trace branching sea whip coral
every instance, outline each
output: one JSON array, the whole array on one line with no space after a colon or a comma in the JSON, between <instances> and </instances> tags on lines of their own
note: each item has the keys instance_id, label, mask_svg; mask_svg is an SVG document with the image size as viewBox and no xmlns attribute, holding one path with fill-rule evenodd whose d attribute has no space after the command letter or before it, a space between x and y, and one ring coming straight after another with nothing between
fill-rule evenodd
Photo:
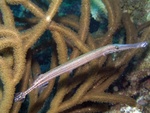
<instances>
[{"instance_id":1,"label":"branching sea whip coral","mask_svg":"<svg viewBox=\"0 0 150 113\"><path fill-rule=\"evenodd\" d=\"M81 0L81 15L73 15L69 14L64 16L60 16L58 14L60 6L64 1L60 0L46 0L50 3L47 12L43 4L40 8L37 4L40 0L0 0L0 9L2 17L0 25L0 77L1 81L0 100L0 112L5 113L18 113L23 102L13 102L15 92L23 92L31 85L41 72L39 64L33 57L37 52L42 51L47 47L51 47L53 48L51 60L51 68L53 68L68 61L92 50L98 48L100 48L109 44L113 44L113 37L117 30L124 26L126 33L126 44L131 44L139 42L147 41L149 42L150 29L149 24L145 27L141 26L138 30L130 19L130 15L126 12L122 12L119 0L102 0L107 10L108 16L108 30L102 35L95 36L89 32L91 19L90 16L90 0ZM122 52L118 54L114 61L112 56L103 56L100 58L96 59L85 65L84 65L70 73L66 73L60 76L58 80L53 79L50 81L45 89L38 88L32 91L29 95L28 113L37 113L42 107L50 94L55 94L48 104L49 108L45 111L49 113L68 112L97 112L109 110L109 103L113 104L116 103L122 103L131 105L135 105L135 100L128 96L120 95L117 93L111 93L108 89L109 86L122 75L133 57L138 53L142 54L142 50L138 49ZM34 16L30 17L19 18L14 15L11 7L17 4L20 4L30 11L30 12ZM39 45L36 49L33 45L41 38L45 31L52 33L52 39L44 44ZM21 22L26 24L21 26L17 26L17 23L21 23ZM56 85L58 89L54 89ZM68 53L69 49L71 52ZM150 67L146 68L150 69Z\"/></svg>"}]
</instances>

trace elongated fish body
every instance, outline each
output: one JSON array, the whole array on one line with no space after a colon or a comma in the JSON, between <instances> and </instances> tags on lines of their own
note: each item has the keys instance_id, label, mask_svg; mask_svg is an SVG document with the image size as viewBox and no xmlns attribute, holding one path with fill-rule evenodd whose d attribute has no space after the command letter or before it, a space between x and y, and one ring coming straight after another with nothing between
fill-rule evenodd
<instances>
[{"instance_id":1,"label":"elongated fish body","mask_svg":"<svg viewBox=\"0 0 150 113\"><path fill-rule=\"evenodd\" d=\"M57 77L66 72L72 71L72 70L89 62L94 59L99 58L97 57L108 55L108 54L121 51L136 48L134 49L138 48L142 48L147 46L149 44L146 42L139 42L141 43L129 44L114 44L105 46L94 50L90 52L84 54L74 59L70 60L67 62L45 73L40 75L33 83L31 87L26 90L25 92L21 92L17 93L14 100L15 102L23 100L28 93L29 93L34 89L44 84L54 78Z\"/></svg>"}]
</instances>

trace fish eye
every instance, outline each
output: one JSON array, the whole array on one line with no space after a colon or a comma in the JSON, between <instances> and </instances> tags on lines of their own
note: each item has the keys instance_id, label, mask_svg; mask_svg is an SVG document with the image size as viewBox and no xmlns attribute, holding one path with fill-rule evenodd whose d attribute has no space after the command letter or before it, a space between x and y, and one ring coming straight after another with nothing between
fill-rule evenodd
<instances>
[{"instance_id":1,"label":"fish eye","mask_svg":"<svg viewBox=\"0 0 150 113\"><path fill-rule=\"evenodd\" d=\"M119 47L117 46L115 46L115 49L119 49Z\"/></svg>"}]
</instances>

